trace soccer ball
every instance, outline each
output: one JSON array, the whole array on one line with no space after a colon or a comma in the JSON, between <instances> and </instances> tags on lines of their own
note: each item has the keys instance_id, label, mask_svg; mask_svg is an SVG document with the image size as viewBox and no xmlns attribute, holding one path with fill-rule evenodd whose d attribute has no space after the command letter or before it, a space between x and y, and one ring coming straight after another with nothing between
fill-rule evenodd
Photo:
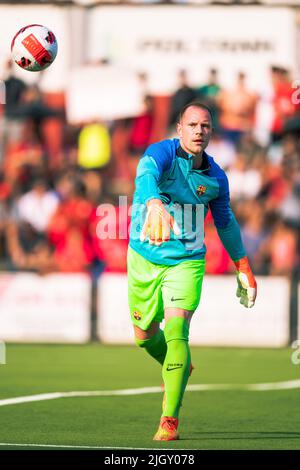
<instances>
[{"instance_id":1,"label":"soccer ball","mask_svg":"<svg viewBox=\"0 0 300 470\"><path fill-rule=\"evenodd\" d=\"M49 67L54 60L57 54L57 41L54 34L46 27L38 24L33 24L21 28L14 37L11 44L11 50L12 56L17 65L28 71L40 71Z\"/></svg>"}]
</instances>

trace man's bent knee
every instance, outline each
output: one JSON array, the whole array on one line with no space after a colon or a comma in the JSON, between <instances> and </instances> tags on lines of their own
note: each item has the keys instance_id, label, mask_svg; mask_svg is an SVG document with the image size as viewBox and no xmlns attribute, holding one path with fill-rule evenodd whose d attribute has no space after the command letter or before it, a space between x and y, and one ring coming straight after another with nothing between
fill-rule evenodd
<instances>
[{"instance_id":1,"label":"man's bent knee","mask_svg":"<svg viewBox=\"0 0 300 470\"><path fill-rule=\"evenodd\" d=\"M135 324L134 326L134 330L135 338L138 340L145 340L149 339L158 333L159 327L159 323L157 322L153 322L147 330L143 330L137 326Z\"/></svg>"},{"instance_id":2,"label":"man's bent knee","mask_svg":"<svg viewBox=\"0 0 300 470\"><path fill-rule=\"evenodd\" d=\"M171 316L166 323L165 330L164 328L165 339L167 343L174 340L180 340L187 341L188 343L189 337L189 323L187 319L183 316L182 317L176 316Z\"/></svg>"}]
</instances>

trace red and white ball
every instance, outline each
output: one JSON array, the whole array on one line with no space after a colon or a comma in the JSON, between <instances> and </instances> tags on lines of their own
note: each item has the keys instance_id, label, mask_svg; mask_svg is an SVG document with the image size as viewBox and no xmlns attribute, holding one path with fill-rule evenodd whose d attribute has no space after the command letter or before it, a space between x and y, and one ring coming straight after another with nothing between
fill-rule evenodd
<instances>
[{"instance_id":1,"label":"red and white ball","mask_svg":"<svg viewBox=\"0 0 300 470\"><path fill-rule=\"evenodd\" d=\"M37 24L33 24L22 28L17 33L12 40L11 49L12 56L17 65L18 65L25 70L30 71L40 71L45 69L51 65L57 54L57 41L55 36L47 27Z\"/></svg>"}]
</instances>

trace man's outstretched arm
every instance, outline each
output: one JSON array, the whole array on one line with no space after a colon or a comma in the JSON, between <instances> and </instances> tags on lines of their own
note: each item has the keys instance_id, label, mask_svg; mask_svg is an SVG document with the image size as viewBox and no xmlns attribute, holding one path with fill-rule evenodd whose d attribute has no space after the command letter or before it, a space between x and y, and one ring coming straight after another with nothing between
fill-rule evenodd
<instances>
[{"instance_id":1,"label":"man's outstretched arm","mask_svg":"<svg viewBox=\"0 0 300 470\"><path fill-rule=\"evenodd\" d=\"M219 236L226 250L236 266L237 284L238 284L236 294L240 299L240 303L249 309L254 306L257 293L257 284L251 269L243 244L239 225L234 215L230 206L230 201L228 181L225 175L221 182L219 196L210 202L210 207Z\"/></svg>"}]
</instances>

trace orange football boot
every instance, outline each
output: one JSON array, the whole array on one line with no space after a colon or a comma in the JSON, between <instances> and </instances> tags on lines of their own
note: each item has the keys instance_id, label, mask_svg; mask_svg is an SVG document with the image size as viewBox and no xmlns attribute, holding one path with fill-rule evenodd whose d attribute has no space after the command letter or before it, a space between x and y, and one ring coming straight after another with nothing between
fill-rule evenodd
<instances>
[{"instance_id":1,"label":"orange football boot","mask_svg":"<svg viewBox=\"0 0 300 470\"><path fill-rule=\"evenodd\" d=\"M177 440L179 439L179 435L177 430L178 426L178 419L176 418L163 416L162 418L161 416L159 427L153 439L153 440L158 441L168 441Z\"/></svg>"}]
</instances>

